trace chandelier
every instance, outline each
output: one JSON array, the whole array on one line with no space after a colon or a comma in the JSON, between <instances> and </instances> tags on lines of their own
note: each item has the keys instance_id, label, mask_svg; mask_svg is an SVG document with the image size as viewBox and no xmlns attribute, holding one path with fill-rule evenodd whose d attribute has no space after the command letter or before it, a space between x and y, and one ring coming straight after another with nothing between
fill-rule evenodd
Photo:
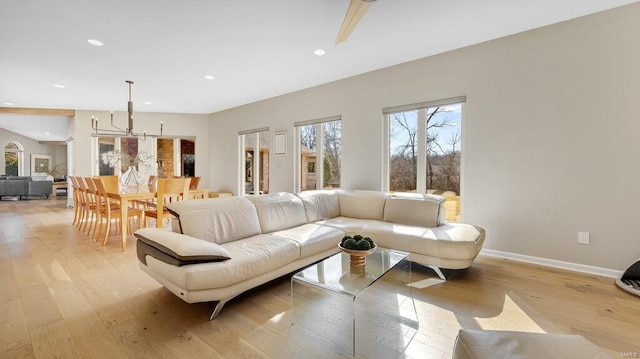
<instances>
[{"instance_id":1,"label":"chandelier","mask_svg":"<svg viewBox=\"0 0 640 359\"><path fill-rule=\"evenodd\" d=\"M163 132L163 124L161 120L160 125L160 133L156 135L148 134L144 130L142 133L133 131L133 103L131 99L131 86L135 82L128 80L124 82L128 83L129 90L128 113L128 127L122 128L119 127L114 124L113 111L111 111L110 122L112 129L103 129L98 127L98 119L92 116L92 129L95 130L95 135L100 136L125 137L130 136L137 137L141 140L145 141L148 136L154 138L162 136Z\"/></svg>"}]
</instances>

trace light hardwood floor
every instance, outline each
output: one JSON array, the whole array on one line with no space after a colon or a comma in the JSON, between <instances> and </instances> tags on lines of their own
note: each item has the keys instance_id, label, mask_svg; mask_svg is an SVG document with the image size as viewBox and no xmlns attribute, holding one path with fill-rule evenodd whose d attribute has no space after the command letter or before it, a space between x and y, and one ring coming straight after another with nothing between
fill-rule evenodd
<instances>
[{"instance_id":1,"label":"light hardwood floor","mask_svg":"<svg viewBox=\"0 0 640 359\"><path fill-rule=\"evenodd\" d=\"M286 277L246 294L227 304L216 320L207 320L213 306L209 303L187 304L166 290L138 268L133 237L129 238L128 250L123 253L115 233L106 247L89 239L71 226L73 210L65 207L62 199L0 202L0 357L5 358L277 358L330 358L351 356L290 325L290 278ZM382 329L366 325L363 330L370 341L381 345L384 349L368 350L366 343L358 352L361 357L449 358L459 328L515 330L536 332L580 334L603 348L614 357L632 357L640 352L640 299L617 289L611 279L481 256L468 271L443 283L429 270L413 267L413 290L419 321L417 333L401 333L392 341L396 348L387 347Z\"/></svg>"}]
</instances>

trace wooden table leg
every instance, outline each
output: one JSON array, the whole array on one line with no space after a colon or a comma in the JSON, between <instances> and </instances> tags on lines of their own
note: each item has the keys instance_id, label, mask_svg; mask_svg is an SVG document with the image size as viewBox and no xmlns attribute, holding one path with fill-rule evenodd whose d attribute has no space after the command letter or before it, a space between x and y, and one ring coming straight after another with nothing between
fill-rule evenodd
<instances>
[{"instance_id":1,"label":"wooden table leg","mask_svg":"<svg viewBox=\"0 0 640 359\"><path fill-rule=\"evenodd\" d=\"M160 207L162 206L158 206L157 208L156 206L156 228L163 228L163 208Z\"/></svg>"},{"instance_id":2,"label":"wooden table leg","mask_svg":"<svg viewBox=\"0 0 640 359\"><path fill-rule=\"evenodd\" d=\"M128 200L125 198L121 198L120 203L121 224L120 222L121 229L122 249L123 252L126 251L126 246L128 226L127 227L128 209Z\"/></svg>"}]
</instances>

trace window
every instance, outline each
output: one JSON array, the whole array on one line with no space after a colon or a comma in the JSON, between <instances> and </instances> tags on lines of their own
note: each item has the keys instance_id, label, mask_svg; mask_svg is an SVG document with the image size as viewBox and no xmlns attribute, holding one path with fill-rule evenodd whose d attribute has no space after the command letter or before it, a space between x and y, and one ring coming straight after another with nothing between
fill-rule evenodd
<instances>
[{"instance_id":1,"label":"window","mask_svg":"<svg viewBox=\"0 0 640 359\"><path fill-rule=\"evenodd\" d=\"M14 142L10 142L4 146L5 158L5 175L10 176L17 176L22 175L23 171L23 149L20 143Z\"/></svg>"},{"instance_id":2,"label":"window","mask_svg":"<svg viewBox=\"0 0 640 359\"><path fill-rule=\"evenodd\" d=\"M120 175L132 166L138 170L138 165L135 161L139 151L138 137L101 137L94 137L94 141L93 145L97 152L97 158L94 169L94 173L101 175ZM117 152L116 162L106 163L103 154L111 152Z\"/></svg>"},{"instance_id":3,"label":"window","mask_svg":"<svg viewBox=\"0 0 640 359\"><path fill-rule=\"evenodd\" d=\"M269 164L271 145L271 133L268 128L257 129L239 132L239 141L242 154L240 157L240 168L242 172L240 178L243 179L238 192L242 195L248 194L252 195L269 193Z\"/></svg>"},{"instance_id":4,"label":"window","mask_svg":"<svg viewBox=\"0 0 640 359\"><path fill-rule=\"evenodd\" d=\"M446 219L454 222L460 220L460 175L462 103L466 101L464 97L455 98L387 109L383 110L388 134L386 168L388 182L386 190L392 191L412 192L436 194L445 197Z\"/></svg>"},{"instance_id":5,"label":"window","mask_svg":"<svg viewBox=\"0 0 640 359\"><path fill-rule=\"evenodd\" d=\"M102 162L102 154L106 153L115 149L115 145L116 139L113 137L98 137L98 154L99 162L98 175L102 176L107 175L114 175L115 173L114 167L112 167L107 163Z\"/></svg>"},{"instance_id":6,"label":"window","mask_svg":"<svg viewBox=\"0 0 640 359\"><path fill-rule=\"evenodd\" d=\"M296 191L301 191L319 189L339 188L341 180L341 116L336 116L327 118L295 123L297 140L296 157L299 161L296 165Z\"/></svg>"},{"instance_id":7,"label":"window","mask_svg":"<svg viewBox=\"0 0 640 359\"><path fill-rule=\"evenodd\" d=\"M158 171L158 177L171 177L176 176L191 177L195 177L195 139L167 138L158 138L156 141L156 159Z\"/></svg>"}]
</instances>

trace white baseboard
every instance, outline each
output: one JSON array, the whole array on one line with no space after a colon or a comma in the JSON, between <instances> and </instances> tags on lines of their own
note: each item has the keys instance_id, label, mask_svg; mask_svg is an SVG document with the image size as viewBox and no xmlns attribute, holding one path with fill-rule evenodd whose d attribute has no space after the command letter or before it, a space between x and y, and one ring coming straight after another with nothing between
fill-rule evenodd
<instances>
[{"instance_id":1,"label":"white baseboard","mask_svg":"<svg viewBox=\"0 0 640 359\"><path fill-rule=\"evenodd\" d=\"M574 263L544 258L494 250L488 249L482 249L480 254L488 256L502 258L522 262L540 265L583 273L596 275L613 278L618 278L622 276L623 271Z\"/></svg>"}]
</instances>

